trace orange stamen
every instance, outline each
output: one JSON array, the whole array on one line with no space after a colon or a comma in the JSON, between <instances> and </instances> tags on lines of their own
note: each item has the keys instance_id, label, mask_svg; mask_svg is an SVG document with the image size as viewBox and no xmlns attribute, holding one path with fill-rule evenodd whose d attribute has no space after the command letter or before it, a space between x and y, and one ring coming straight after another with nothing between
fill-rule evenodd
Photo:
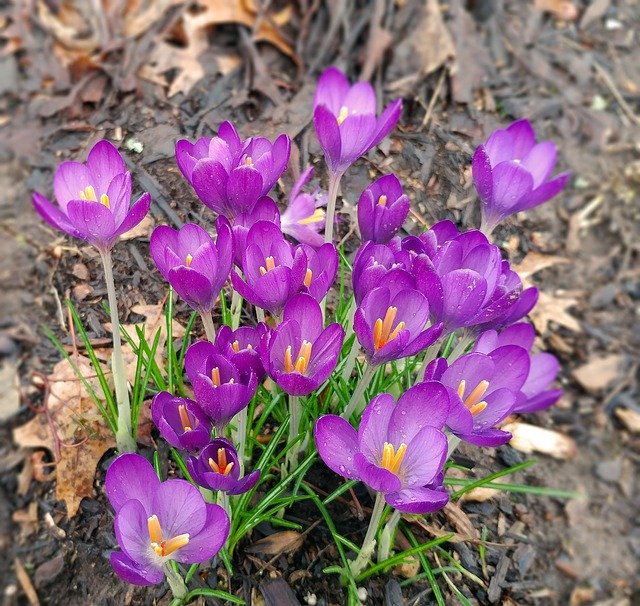
<instances>
[{"instance_id":1,"label":"orange stamen","mask_svg":"<svg viewBox=\"0 0 640 606\"><path fill-rule=\"evenodd\" d=\"M382 206L382 207L386 206L387 202L387 196L385 195L381 195L378 200L378 205Z\"/></svg>"},{"instance_id":2,"label":"orange stamen","mask_svg":"<svg viewBox=\"0 0 640 606\"><path fill-rule=\"evenodd\" d=\"M273 256L268 256L265 260L265 266L262 266L259 268L260 274L264 276L269 271L275 268L275 261Z\"/></svg>"},{"instance_id":3,"label":"orange stamen","mask_svg":"<svg viewBox=\"0 0 640 606\"><path fill-rule=\"evenodd\" d=\"M384 319L378 318L374 324L373 335L373 340L376 351L397 337L400 331L404 329L405 323L401 321L397 325L393 330L391 330L397 314L397 308L391 305L387 310Z\"/></svg>"},{"instance_id":4,"label":"orange stamen","mask_svg":"<svg viewBox=\"0 0 640 606\"><path fill-rule=\"evenodd\" d=\"M221 384L220 372L218 367L214 367L211 372L212 380L214 387L219 387Z\"/></svg>"},{"instance_id":5,"label":"orange stamen","mask_svg":"<svg viewBox=\"0 0 640 606\"><path fill-rule=\"evenodd\" d=\"M192 425L187 411L185 405L179 405L178 410L182 426L185 432L192 430Z\"/></svg>"},{"instance_id":6,"label":"orange stamen","mask_svg":"<svg viewBox=\"0 0 640 606\"><path fill-rule=\"evenodd\" d=\"M313 273L311 269L309 267L306 272L305 277L303 283L308 289L310 285L313 277Z\"/></svg>"},{"instance_id":7,"label":"orange stamen","mask_svg":"<svg viewBox=\"0 0 640 606\"><path fill-rule=\"evenodd\" d=\"M232 343L232 348L235 353L239 352L240 348L239 342L240 341L236 340Z\"/></svg>"},{"instance_id":8,"label":"orange stamen","mask_svg":"<svg viewBox=\"0 0 640 606\"><path fill-rule=\"evenodd\" d=\"M305 340L303 340L294 365L292 355L292 346L288 346L285 352L284 365L285 372L295 372L303 374L307 371L312 351L312 343Z\"/></svg>"},{"instance_id":9,"label":"orange stamen","mask_svg":"<svg viewBox=\"0 0 640 606\"><path fill-rule=\"evenodd\" d=\"M187 254L185 261L185 263L186 267L190 267L193 259L193 257L191 254Z\"/></svg>"},{"instance_id":10,"label":"orange stamen","mask_svg":"<svg viewBox=\"0 0 640 606\"><path fill-rule=\"evenodd\" d=\"M188 533L178 535L167 540L163 540L163 534L157 517L155 514L148 518L148 529L151 547L159 557L165 557L188 544L190 536Z\"/></svg>"},{"instance_id":11,"label":"orange stamen","mask_svg":"<svg viewBox=\"0 0 640 606\"><path fill-rule=\"evenodd\" d=\"M342 106L338 115L337 120L338 125L341 125L343 121L348 117L349 111L347 107L346 106Z\"/></svg>"},{"instance_id":12,"label":"orange stamen","mask_svg":"<svg viewBox=\"0 0 640 606\"><path fill-rule=\"evenodd\" d=\"M214 472L219 473L224 475L228 475L234 466L234 462L227 462L226 454L226 450L223 448L218 448L218 461L216 462L213 458L209 458L208 463L211 468Z\"/></svg>"},{"instance_id":13,"label":"orange stamen","mask_svg":"<svg viewBox=\"0 0 640 606\"><path fill-rule=\"evenodd\" d=\"M406 453L407 446L405 443L401 443L396 452L392 444L385 442L382 455L381 466L395 474L397 474L399 470Z\"/></svg>"}]
</instances>

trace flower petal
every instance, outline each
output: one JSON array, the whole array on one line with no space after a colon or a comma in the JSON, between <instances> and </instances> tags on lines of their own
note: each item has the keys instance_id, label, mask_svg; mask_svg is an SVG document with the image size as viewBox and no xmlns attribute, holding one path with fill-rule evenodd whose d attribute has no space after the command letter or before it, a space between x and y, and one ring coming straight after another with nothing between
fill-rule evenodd
<instances>
[{"instance_id":1,"label":"flower petal","mask_svg":"<svg viewBox=\"0 0 640 606\"><path fill-rule=\"evenodd\" d=\"M124 581L131 584L141 586L149 586L158 584L164 580L164 574L162 568L146 567L139 566L138 563L131 559L122 552L115 552L110 553L110 562L116 574Z\"/></svg>"},{"instance_id":2,"label":"flower petal","mask_svg":"<svg viewBox=\"0 0 640 606\"><path fill-rule=\"evenodd\" d=\"M132 499L136 499L144 505L146 510L150 511L151 495L160 484L159 480L151 464L143 456L133 453L127 453L119 456L112 462L106 474L105 483L106 494L116 514L126 502Z\"/></svg>"},{"instance_id":3,"label":"flower petal","mask_svg":"<svg viewBox=\"0 0 640 606\"><path fill-rule=\"evenodd\" d=\"M34 192L32 196L32 202L36 211L48 224L57 229L75 237L83 238L83 234L76 229L70 222L65 214L56 206L38 192Z\"/></svg>"},{"instance_id":4,"label":"flower petal","mask_svg":"<svg viewBox=\"0 0 640 606\"><path fill-rule=\"evenodd\" d=\"M147 191L130 207L123 221L117 229L116 234L118 235L122 235L131 230L141 222L147 214L149 210L151 202L151 196Z\"/></svg>"},{"instance_id":5,"label":"flower petal","mask_svg":"<svg viewBox=\"0 0 640 606\"><path fill-rule=\"evenodd\" d=\"M320 458L334 472L348 479L360 479L355 467L354 461L357 450L357 432L347 421L336 415L324 415L317 420L314 430L314 437Z\"/></svg>"},{"instance_id":6,"label":"flower petal","mask_svg":"<svg viewBox=\"0 0 640 606\"><path fill-rule=\"evenodd\" d=\"M152 496L152 514L157 515L164 535L170 537L186 533L195 536L202 530L207 519L206 503L196 487L182 479L172 479L161 483Z\"/></svg>"},{"instance_id":7,"label":"flower petal","mask_svg":"<svg viewBox=\"0 0 640 606\"><path fill-rule=\"evenodd\" d=\"M182 563L188 564L205 562L211 559L218 553L225 543L229 535L230 525L229 517L221 507L215 504L203 503L205 507L205 520L201 530L196 534L190 535L189 543L175 552L172 559Z\"/></svg>"},{"instance_id":8,"label":"flower petal","mask_svg":"<svg viewBox=\"0 0 640 606\"><path fill-rule=\"evenodd\" d=\"M372 463L361 453L357 452L354 458L356 470L358 475L362 481L375 491L385 493L398 491L401 486L401 481L397 475L386 469Z\"/></svg>"},{"instance_id":9,"label":"flower petal","mask_svg":"<svg viewBox=\"0 0 640 606\"><path fill-rule=\"evenodd\" d=\"M55 173L53 184L55 196L58 204L64 213L70 200L76 200L80 199L80 192L84 192L87 186L92 185L90 174L86 166L80 162L67 161L59 165Z\"/></svg>"},{"instance_id":10,"label":"flower petal","mask_svg":"<svg viewBox=\"0 0 640 606\"><path fill-rule=\"evenodd\" d=\"M67 206L67 212L70 221L82 235L84 239L98 248L105 250L109 249L113 246L116 235L116 231L113 216L108 208L99 202L94 202L78 200L71 200Z\"/></svg>"},{"instance_id":11,"label":"flower petal","mask_svg":"<svg viewBox=\"0 0 640 606\"><path fill-rule=\"evenodd\" d=\"M348 80L341 70L333 66L328 68L323 72L318 80L313 102L314 111L320 105L326 106L330 112L334 113L334 120L339 114L340 110L349 91L350 85Z\"/></svg>"},{"instance_id":12,"label":"flower petal","mask_svg":"<svg viewBox=\"0 0 640 606\"><path fill-rule=\"evenodd\" d=\"M411 487L395 492L386 494L385 499L388 504L398 510L404 513L419 514L425 514L437 511L445 506L449 499L449 496L446 490L438 490L422 487Z\"/></svg>"},{"instance_id":13,"label":"flower petal","mask_svg":"<svg viewBox=\"0 0 640 606\"><path fill-rule=\"evenodd\" d=\"M127 170L125 162L118 150L112 143L106 140L101 140L94 145L88 155L86 165L91 178L90 184L94 187L98 197L102 194L107 193L109 185L115 176L125 173Z\"/></svg>"},{"instance_id":14,"label":"flower petal","mask_svg":"<svg viewBox=\"0 0 640 606\"><path fill-rule=\"evenodd\" d=\"M493 179L490 158L482 144L475 151L472 161L472 174L475 187L481 200L486 203L491 199L493 188Z\"/></svg>"},{"instance_id":15,"label":"flower petal","mask_svg":"<svg viewBox=\"0 0 640 606\"><path fill-rule=\"evenodd\" d=\"M381 462L385 442L390 441L388 437L388 430L389 422L396 407L395 401L392 395L384 393L373 398L364 410L360 423L358 434L358 450L371 462L377 464Z\"/></svg>"},{"instance_id":16,"label":"flower petal","mask_svg":"<svg viewBox=\"0 0 640 606\"><path fill-rule=\"evenodd\" d=\"M321 105L314 108L314 127L321 147L324 153L327 164L331 172L336 172L340 169L344 170L341 164L341 154L342 146L340 128L337 122L336 117L327 107Z\"/></svg>"}]
</instances>

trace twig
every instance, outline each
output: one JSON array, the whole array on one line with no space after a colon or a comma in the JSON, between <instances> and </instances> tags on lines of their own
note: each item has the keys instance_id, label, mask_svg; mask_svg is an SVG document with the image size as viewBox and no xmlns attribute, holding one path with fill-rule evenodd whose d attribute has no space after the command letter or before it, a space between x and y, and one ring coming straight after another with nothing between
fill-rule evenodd
<instances>
[{"instance_id":1,"label":"twig","mask_svg":"<svg viewBox=\"0 0 640 606\"><path fill-rule=\"evenodd\" d=\"M435 105L439 97L444 83L445 77L448 72L448 67L445 65L442 69L440 75L433 93L429 101L426 111L425 115L421 124L420 131L424 130L428 124L430 122Z\"/></svg>"},{"instance_id":2,"label":"twig","mask_svg":"<svg viewBox=\"0 0 640 606\"><path fill-rule=\"evenodd\" d=\"M600 64L595 61L593 63L595 70L616 100L625 114L635 125L640 126L640 117L635 114L623 97L618 88L613 80Z\"/></svg>"}]
</instances>

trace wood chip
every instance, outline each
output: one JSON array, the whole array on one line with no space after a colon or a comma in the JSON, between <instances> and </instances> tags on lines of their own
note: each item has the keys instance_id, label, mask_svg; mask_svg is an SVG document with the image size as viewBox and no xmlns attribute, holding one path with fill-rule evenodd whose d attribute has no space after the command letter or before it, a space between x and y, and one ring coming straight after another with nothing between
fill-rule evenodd
<instances>
[{"instance_id":1,"label":"wood chip","mask_svg":"<svg viewBox=\"0 0 640 606\"><path fill-rule=\"evenodd\" d=\"M577 452L577 447L575 441L570 437L555 431L520 422L513 422L505 425L500 428L511 433L512 437L509 443L515 449L528 454L535 452L546 454L555 458L563 460L570 459L576 456Z\"/></svg>"},{"instance_id":2,"label":"wood chip","mask_svg":"<svg viewBox=\"0 0 640 606\"><path fill-rule=\"evenodd\" d=\"M619 407L615 409L615 415L628 430L632 433L636 434L640 434L640 414L633 410Z\"/></svg>"},{"instance_id":3,"label":"wood chip","mask_svg":"<svg viewBox=\"0 0 640 606\"><path fill-rule=\"evenodd\" d=\"M613 354L602 357L597 357L573 371L573 377L585 390L591 393L595 393L605 389L620 376L624 365L624 357L617 354Z\"/></svg>"},{"instance_id":4,"label":"wood chip","mask_svg":"<svg viewBox=\"0 0 640 606\"><path fill-rule=\"evenodd\" d=\"M303 542L304 538L299 532L291 530L287 530L272 534L257 541L246 548L246 552L265 555L274 555L282 553L290 553L295 551L300 548Z\"/></svg>"},{"instance_id":5,"label":"wood chip","mask_svg":"<svg viewBox=\"0 0 640 606\"><path fill-rule=\"evenodd\" d=\"M31 606L41 606L35 589L27 572L19 559L15 557L14 564L16 575L21 587L25 593Z\"/></svg>"}]
</instances>

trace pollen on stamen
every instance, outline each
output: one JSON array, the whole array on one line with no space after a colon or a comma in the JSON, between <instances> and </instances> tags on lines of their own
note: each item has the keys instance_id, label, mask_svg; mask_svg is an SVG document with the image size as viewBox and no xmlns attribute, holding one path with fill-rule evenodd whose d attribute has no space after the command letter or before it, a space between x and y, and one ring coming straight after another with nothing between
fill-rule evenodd
<instances>
[{"instance_id":1,"label":"pollen on stamen","mask_svg":"<svg viewBox=\"0 0 640 606\"><path fill-rule=\"evenodd\" d=\"M387 202L387 196L385 195L381 195L378 200L378 205L383 207L386 206Z\"/></svg>"},{"instance_id":2,"label":"pollen on stamen","mask_svg":"<svg viewBox=\"0 0 640 606\"><path fill-rule=\"evenodd\" d=\"M179 405L178 410L180 418L181 423L185 432L191 431L193 429L192 424L187 411L185 405Z\"/></svg>"},{"instance_id":3,"label":"pollen on stamen","mask_svg":"<svg viewBox=\"0 0 640 606\"><path fill-rule=\"evenodd\" d=\"M309 267L306 272L305 277L303 283L308 289L310 285L313 277L313 273L311 269Z\"/></svg>"},{"instance_id":4,"label":"pollen on stamen","mask_svg":"<svg viewBox=\"0 0 640 606\"><path fill-rule=\"evenodd\" d=\"M236 353L240 351L240 345L238 340L235 340L232 344L231 346L234 352L236 352Z\"/></svg>"},{"instance_id":5,"label":"pollen on stamen","mask_svg":"<svg viewBox=\"0 0 640 606\"><path fill-rule=\"evenodd\" d=\"M271 270L275 268L275 260L273 256L268 256L265 260L265 266L261 266L259 269L261 275L263 276Z\"/></svg>"},{"instance_id":6,"label":"pollen on stamen","mask_svg":"<svg viewBox=\"0 0 640 606\"><path fill-rule=\"evenodd\" d=\"M323 223L325 220L325 214L324 210L317 208L313 214L309 216L299 220L297 223L301 225L307 225L315 223Z\"/></svg>"},{"instance_id":7,"label":"pollen on stamen","mask_svg":"<svg viewBox=\"0 0 640 606\"><path fill-rule=\"evenodd\" d=\"M221 383L220 371L218 367L214 367L211 371L212 382L213 382L214 387L218 387L222 384Z\"/></svg>"},{"instance_id":8,"label":"pollen on stamen","mask_svg":"<svg viewBox=\"0 0 640 606\"><path fill-rule=\"evenodd\" d=\"M349 114L349 110L346 106L342 106L338 115L337 120L338 125L341 125L346 118L347 118Z\"/></svg>"},{"instance_id":9,"label":"pollen on stamen","mask_svg":"<svg viewBox=\"0 0 640 606\"><path fill-rule=\"evenodd\" d=\"M253 166L253 161L251 156L246 156L245 161L245 165L249 166Z\"/></svg>"}]
</instances>

